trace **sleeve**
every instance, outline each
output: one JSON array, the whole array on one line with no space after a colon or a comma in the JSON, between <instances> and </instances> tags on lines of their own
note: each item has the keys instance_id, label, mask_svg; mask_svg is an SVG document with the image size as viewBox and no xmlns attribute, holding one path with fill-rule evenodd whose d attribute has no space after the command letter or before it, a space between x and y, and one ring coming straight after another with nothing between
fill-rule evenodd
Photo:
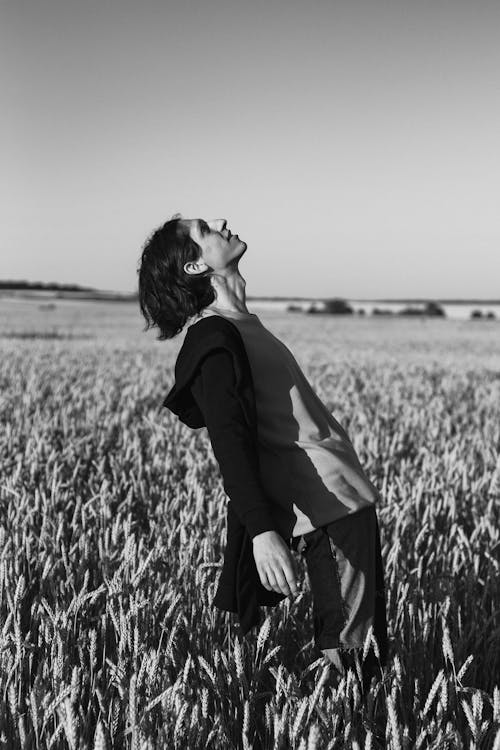
<instances>
[{"instance_id":1,"label":"sleeve","mask_svg":"<svg viewBox=\"0 0 500 750\"><path fill-rule=\"evenodd\" d=\"M271 514L270 506L263 489L259 474L257 449L249 426L245 417L236 388L236 377L231 353L224 349L218 349L209 353L203 360L191 386L193 396L204 416L213 451L223 478L223 486L233 505L233 509L252 539L257 535L269 530L277 530Z\"/></svg>"}]
</instances>

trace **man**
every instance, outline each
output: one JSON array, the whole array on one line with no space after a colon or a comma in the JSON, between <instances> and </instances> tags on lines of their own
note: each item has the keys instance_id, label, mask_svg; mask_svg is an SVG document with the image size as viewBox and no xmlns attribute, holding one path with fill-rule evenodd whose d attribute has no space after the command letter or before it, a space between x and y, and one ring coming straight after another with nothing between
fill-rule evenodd
<instances>
[{"instance_id":1,"label":"man","mask_svg":"<svg viewBox=\"0 0 500 750\"><path fill-rule=\"evenodd\" d=\"M239 547L230 559L239 563L236 584L226 559L215 604L240 613L240 622L247 616L245 597L253 596L253 603L274 605L286 596L297 596L298 568L291 549L304 553L313 595L315 643L341 673L354 661L362 672L365 685L375 670L375 658L384 666L387 655L385 597L378 525L375 506L381 495L365 475L347 433L316 395L290 350L246 308L245 281L239 270L239 261L247 249L247 244L229 230L226 220L184 219L178 215L155 231L144 247L139 271L139 301L149 327L158 326L160 339L171 338L187 327L186 336L176 364L176 382L163 403L191 427L206 425L229 499L228 507L228 543L237 538ZM359 657L364 645L370 644L370 631L375 636L369 659L361 667ZM253 559L249 562L242 550L251 540ZM252 564L260 578L252 588ZM248 613L247 630L257 621ZM236 524L245 532L237 536Z\"/></svg>"}]
</instances>

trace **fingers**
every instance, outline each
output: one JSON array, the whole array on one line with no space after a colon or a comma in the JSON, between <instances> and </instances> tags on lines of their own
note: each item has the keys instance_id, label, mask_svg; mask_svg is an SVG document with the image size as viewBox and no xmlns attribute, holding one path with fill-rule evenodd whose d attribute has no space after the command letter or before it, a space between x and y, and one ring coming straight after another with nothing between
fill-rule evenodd
<instances>
[{"instance_id":1,"label":"fingers","mask_svg":"<svg viewBox=\"0 0 500 750\"><path fill-rule=\"evenodd\" d=\"M258 573L262 584L267 590L288 596L296 596L299 592L297 563L290 550L280 537L266 536L264 534L254 540L253 553Z\"/></svg>"},{"instance_id":2,"label":"fingers","mask_svg":"<svg viewBox=\"0 0 500 750\"><path fill-rule=\"evenodd\" d=\"M285 594L287 596L296 596L299 592L295 576L292 570L289 570L276 574L276 578L277 588L278 592Z\"/></svg>"},{"instance_id":3,"label":"fingers","mask_svg":"<svg viewBox=\"0 0 500 750\"><path fill-rule=\"evenodd\" d=\"M288 586L291 592L292 596L296 597L299 593L298 580L298 575L294 565L290 565L288 569L285 569L285 574Z\"/></svg>"},{"instance_id":4,"label":"fingers","mask_svg":"<svg viewBox=\"0 0 500 750\"><path fill-rule=\"evenodd\" d=\"M283 594L287 596L297 596L299 593L298 582L298 577L295 562L291 557L284 561L277 561L273 564L265 565L261 575L259 570L260 579L262 583L267 590Z\"/></svg>"}]
</instances>

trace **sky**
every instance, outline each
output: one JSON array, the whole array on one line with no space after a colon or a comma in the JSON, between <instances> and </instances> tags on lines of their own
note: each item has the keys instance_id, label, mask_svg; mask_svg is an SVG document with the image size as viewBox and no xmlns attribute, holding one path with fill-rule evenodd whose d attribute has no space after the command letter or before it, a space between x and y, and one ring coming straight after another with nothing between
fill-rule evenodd
<instances>
[{"instance_id":1,"label":"sky","mask_svg":"<svg viewBox=\"0 0 500 750\"><path fill-rule=\"evenodd\" d=\"M185 217L222 218L249 245L239 264L248 295L365 298L500 298L500 4L495 0L344 0L198 0L30 0L0 0L0 81L2 88L0 198L0 278L73 283L119 291L136 291L140 250L151 232L178 211Z\"/></svg>"}]
</instances>

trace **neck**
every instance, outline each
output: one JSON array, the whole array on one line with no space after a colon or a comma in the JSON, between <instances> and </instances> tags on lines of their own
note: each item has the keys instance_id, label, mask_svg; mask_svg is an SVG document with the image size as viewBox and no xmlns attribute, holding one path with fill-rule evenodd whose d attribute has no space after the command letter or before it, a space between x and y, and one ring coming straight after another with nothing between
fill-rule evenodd
<instances>
[{"instance_id":1,"label":"neck","mask_svg":"<svg viewBox=\"0 0 500 750\"><path fill-rule=\"evenodd\" d=\"M246 281L242 276L237 268L229 269L226 275L213 274L211 278L212 284L216 292L216 299L205 309L224 310L230 310L245 313L249 312L246 306L246 294L245 289L246 285Z\"/></svg>"}]
</instances>

